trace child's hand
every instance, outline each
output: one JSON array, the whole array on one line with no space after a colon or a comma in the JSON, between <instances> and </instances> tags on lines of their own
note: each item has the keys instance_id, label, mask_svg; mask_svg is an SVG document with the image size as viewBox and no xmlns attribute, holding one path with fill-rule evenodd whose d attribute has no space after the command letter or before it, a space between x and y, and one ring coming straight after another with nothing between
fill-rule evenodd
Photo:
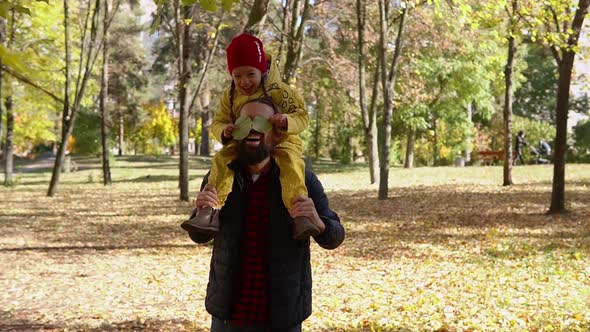
<instances>
[{"instance_id":1,"label":"child's hand","mask_svg":"<svg viewBox=\"0 0 590 332\"><path fill-rule=\"evenodd\" d=\"M222 136L227 139L231 138L232 136L233 131L237 129L239 127L234 124L227 124L223 130L222 135Z\"/></svg>"},{"instance_id":2,"label":"child's hand","mask_svg":"<svg viewBox=\"0 0 590 332\"><path fill-rule=\"evenodd\" d=\"M269 122L271 122L275 127L286 130L288 126L288 123L287 116L283 114L278 113L273 115L269 118Z\"/></svg>"}]
</instances>

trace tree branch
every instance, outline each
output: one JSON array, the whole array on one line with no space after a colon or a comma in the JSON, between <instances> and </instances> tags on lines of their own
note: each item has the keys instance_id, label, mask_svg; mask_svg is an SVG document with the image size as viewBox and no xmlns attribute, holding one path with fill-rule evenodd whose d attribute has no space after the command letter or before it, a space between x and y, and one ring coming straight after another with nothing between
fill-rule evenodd
<instances>
[{"instance_id":1,"label":"tree branch","mask_svg":"<svg viewBox=\"0 0 590 332\"><path fill-rule=\"evenodd\" d=\"M211 61L217 47L219 39L220 31L219 31L223 21L224 11L221 15L215 29L216 32L213 44L201 73L198 85L193 95L189 108L188 107L189 112L189 116L192 116L193 112L192 111L196 99L201 90L202 84L204 81L207 73L208 67Z\"/></svg>"},{"instance_id":2,"label":"tree branch","mask_svg":"<svg viewBox=\"0 0 590 332\"><path fill-rule=\"evenodd\" d=\"M557 32L561 33L561 31L558 18L556 13L553 7L549 6L548 7L552 15Z\"/></svg>"},{"instance_id":3,"label":"tree branch","mask_svg":"<svg viewBox=\"0 0 590 332\"><path fill-rule=\"evenodd\" d=\"M48 90L44 88L27 77L13 70L9 67L2 65L2 71L6 72L7 73L21 82L29 85L43 92L49 96L56 101L62 104L62 105L65 103L64 100L59 97L55 94Z\"/></svg>"}]
</instances>

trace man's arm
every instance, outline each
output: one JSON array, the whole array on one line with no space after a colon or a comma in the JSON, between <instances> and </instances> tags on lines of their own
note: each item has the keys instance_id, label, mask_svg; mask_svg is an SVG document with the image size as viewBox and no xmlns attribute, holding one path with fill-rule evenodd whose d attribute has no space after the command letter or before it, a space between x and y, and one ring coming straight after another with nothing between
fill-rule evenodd
<instances>
[{"instance_id":1,"label":"man's arm","mask_svg":"<svg viewBox=\"0 0 590 332\"><path fill-rule=\"evenodd\" d=\"M323 186L317 177L313 172L306 170L306 184L310 198L313 200L317 213L324 224L325 228L323 232L315 237L314 238L317 243L322 247L326 249L335 249L344 241L345 235L345 231L336 212L331 209L330 210L328 197L325 194Z\"/></svg>"}]
</instances>

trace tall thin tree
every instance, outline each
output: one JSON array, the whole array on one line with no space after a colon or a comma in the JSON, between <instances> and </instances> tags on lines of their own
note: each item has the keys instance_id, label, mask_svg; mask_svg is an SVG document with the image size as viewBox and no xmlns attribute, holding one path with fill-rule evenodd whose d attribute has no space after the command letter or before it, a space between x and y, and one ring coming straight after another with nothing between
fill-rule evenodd
<instances>
[{"instance_id":1,"label":"tall thin tree","mask_svg":"<svg viewBox=\"0 0 590 332\"><path fill-rule=\"evenodd\" d=\"M508 51L506 63L504 71L505 89L505 97L503 110L504 132L504 154L503 177L503 185L508 186L513 184L512 177L512 122L513 86L513 78L515 59L517 50L516 39L518 27L518 23L520 19L518 15L518 0L511 0L510 4L505 5L505 9L508 15L508 30L507 35L508 47Z\"/></svg>"},{"instance_id":2,"label":"tall thin tree","mask_svg":"<svg viewBox=\"0 0 590 332\"><path fill-rule=\"evenodd\" d=\"M101 71L101 82L99 98L99 105L101 117L102 168L103 174L103 185L109 185L112 183L110 166L109 161L109 123L107 106L108 100L108 37L109 9L109 0L103 0L104 4L103 8L103 34L104 42L102 51L103 61Z\"/></svg>"},{"instance_id":3,"label":"tall thin tree","mask_svg":"<svg viewBox=\"0 0 590 332\"><path fill-rule=\"evenodd\" d=\"M54 196L56 192L60 177L62 166L64 163L68 142L72 134L77 115L82 105L82 100L86 92L87 86L95 64L100 52L104 38L98 38L100 4L100 0L96 0L94 7L91 0L88 3L85 20L82 27L83 31L81 36L78 69L75 81L74 90L71 92L71 85L73 81L72 72L72 55L70 35L69 0L64 0L64 23L65 57L65 67L64 74L65 78L64 91L64 105L62 113L61 132L61 138L54 165L51 179L47 195Z\"/></svg>"},{"instance_id":4,"label":"tall thin tree","mask_svg":"<svg viewBox=\"0 0 590 332\"><path fill-rule=\"evenodd\" d=\"M178 62L178 88L179 120L180 149L179 174L180 200L185 201L189 201L189 178L188 174L189 162L188 143L189 145L189 90L188 92L191 75L191 33L192 7L186 6L181 9L178 5L178 1L175 0L177 16L182 14L182 19L176 20L176 25L177 33L179 37L177 46L179 55Z\"/></svg>"},{"instance_id":5,"label":"tall thin tree","mask_svg":"<svg viewBox=\"0 0 590 332\"><path fill-rule=\"evenodd\" d=\"M303 47L305 32L305 27L309 18L311 10L310 0L293 0L291 14L289 29L287 33L287 51L285 63L283 70L283 81L289 83L296 78L296 72L299 66L299 62L303 53Z\"/></svg>"},{"instance_id":6,"label":"tall thin tree","mask_svg":"<svg viewBox=\"0 0 590 332\"><path fill-rule=\"evenodd\" d=\"M4 105L6 112L6 137L4 151L4 168L5 174L4 181L4 185L9 186L13 184L14 157L13 158L14 142L14 112L13 105L12 86L9 85ZM16 14L15 7L12 6L10 15L8 37L5 45L10 49L14 41L16 28L15 25ZM1 105L1 98L0 103Z\"/></svg>"},{"instance_id":7,"label":"tall thin tree","mask_svg":"<svg viewBox=\"0 0 590 332\"><path fill-rule=\"evenodd\" d=\"M3 106L1 102L2 98L2 88L4 71L2 65L2 60L0 57L0 152L3 152ZM5 19L2 17L0 17L0 44L4 45L5 40L6 28ZM3 158L4 154L2 153L0 160L4 159Z\"/></svg>"},{"instance_id":8,"label":"tall thin tree","mask_svg":"<svg viewBox=\"0 0 590 332\"><path fill-rule=\"evenodd\" d=\"M357 41L358 57L359 87L359 103L363 125L365 142L365 146L369 163L370 180L371 184L375 183L377 178L378 164L377 131L376 118L375 113L373 108L367 109L365 98L366 96L366 65L365 60L366 56L365 49L365 33L366 11L366 0L357 0L356 4L357 20L357 29L358 37Z\"/></svg>"},{"instance_id":9,"label":"tall thin tree","mask_svg":"<svg viewBox=\"0 0 590 332\"><path fill-rule=\"evenodd\" d=\"M201 122L202 126L201 135L201 141L199 154L202 156L209 156L210 152L209 145L209 132L212 121L210 116L210 112L209 105L210 107L211 94L209 86L206 83L204 89L200 97L201 113Z\"/></svg>"},{"instance_id":10,"label":"tall thin tree","mask_svg":"<svg viewBox=\"0 0 590 332\"><path fill-rule=\"evenodd\" d=\"M393 100L394 88L397 74L397 70L400 61L404 30L408 8L405 6L401 8L393 58L390 66L387 65L387 50L389 43L389 2L385 0L379 0L380 27L380 52L379 56L381 69L380 75L382 87L383 99L383 109L382 140L380 158L380 172L378 198L382 200L388 198L388 185L390 160L392 129L393 105Z\"/></svg>"}]
</instances>

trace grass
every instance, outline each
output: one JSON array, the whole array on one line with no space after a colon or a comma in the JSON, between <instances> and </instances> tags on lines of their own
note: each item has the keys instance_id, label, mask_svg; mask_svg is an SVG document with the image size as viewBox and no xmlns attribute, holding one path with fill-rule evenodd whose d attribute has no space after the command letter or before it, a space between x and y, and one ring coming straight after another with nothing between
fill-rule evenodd
<instances>
[{"instance_id":1,"label":"grass","mask_svg":"<svg viewBox=\"0 0 590 332\"><path fill-rule=\"evenodd\" d=\"M390 200L377 201L377 186L369 184L368 170L361 165L341 166L325 162L314 166L327 191L332 208L338 212L348 233L342 247L329 252L312 243L314 287L314 314L303 324L306 331L590 331L590 165L567 165L566 199L569 212L561 216L546 215L551 193L551 166L527 166L513 168L514 187L502 187L502 167L390 169ZM96 159L78 159L79 172L63 174L56 198L45 197L51 173L41 168L29 173L24 165L16 186L0 190L0 330L33 331L207 331L211 320L203 306L211 248L193 244L178 226L191 209L189 203L178 201L176 158L125 157L114 161L112 187L100 185L101 172ZM197 158L191 161L191 196L195 195L209 160Z\"/></svg>"}]
</instances>

